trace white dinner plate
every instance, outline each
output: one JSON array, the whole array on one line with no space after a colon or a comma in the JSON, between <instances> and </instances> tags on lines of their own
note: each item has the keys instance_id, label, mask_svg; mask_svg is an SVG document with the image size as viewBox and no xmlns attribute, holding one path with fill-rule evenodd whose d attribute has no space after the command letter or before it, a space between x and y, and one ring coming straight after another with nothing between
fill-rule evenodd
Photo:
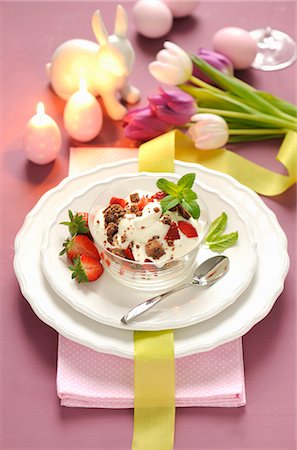
<instances>
[{"instance_id":1,"label":"white dinner plate","mask_svg":"<svg viewBox=\"0 0 297 450\"><path fill-rule=\"evenodd\" d=\"M285 279L289 266L286 237L274 214L254 192L243 186L231 177L196 164L191 164L175 161L175 173L182 175L194 171L201 182L212 186L231 198L253 229L257 245L258 262L253 281L237 301L220 313L209 319L192 326L175 330L175 357L180 357L209 350L243 335L268 314L283 289ZM129 358L133 358L134 351L133 332L103 325L89 318L72 308L53 291L42 272L40 248L45 225L51 218L52 211L58 207L68 195L78 191L84 186L100 179L125 173L134 173L138 171L138 159L132 159L100 166L74 177L68 177L42 197L28 215L15 240L15 251L14 268L22 292L36 313L43 321L68 338L98 351Z\"/></svg>"},{"instance_id":2,"label":"white dinner plate","mask_svg":"<svg viewBox=\"0 0 297 450\"><path fill-rule=\"evenodd\" d=\"M68 210L77 211L89 211L94 200L114 179L110 178L97 181L77 192L72 192L52 215L51 220L45 227L41 249L43 271L49 283L56 293L78 311L99 322L108 325L124 329L143 330L151 330L174 329L189 326L207 319L215 315L230 305L241 295L251 282L256 266L256 245L251 227L239 213L238 209L232 205L232 198L227 198L216 190L202 183L197 183L195 188L199 198L203 200L208 207L212 221L224 212L228 216L226 233L237 230L240 235L236 245L228 249L223 253L230 258L230 267L228 272L222 280L213 286L205 288L193 286L184 291L179 291L157 305L147 313L127 326L122 323L121 318L133 307L145 300L166 291L137 290L126 286L113 278L105 271L101 278L95 282L87 284L79 284L74 281L68 268L69 262L66 256L59 256L65 238L69 236L67 228L59 223L68 219ZM140 174L127 174L115 177L124 181L132 177L134 186L138 186L138 177L151 176L151 172ZM197 259L197 265L215 254L204 246L199 253ZM189 282L193 275L194 267L183 282ZM165 178L168 173L155 173L154 176Z\"/></svg>"}]
</instances>

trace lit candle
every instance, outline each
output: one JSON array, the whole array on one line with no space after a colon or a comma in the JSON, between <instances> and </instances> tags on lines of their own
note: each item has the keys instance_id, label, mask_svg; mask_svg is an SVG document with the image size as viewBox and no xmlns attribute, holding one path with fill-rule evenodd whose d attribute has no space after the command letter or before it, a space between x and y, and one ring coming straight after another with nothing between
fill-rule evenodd
<instances>
[{"instance_id":1,"label":"lit candle","mask_svg":"<svg viewBox=\"0 0 297 450\"><path fill-rule=\"evenodd\" d=\"M102 127L102 121L103 121L101 108L97 100L87 89L87 85L85 80L81 78L79 91L75 92L69 99L66 104L64 111L64 127L70 136L79 141L86 142L91 140L98 135Z\"/></svg>"},{"instance_id":2,"label":"lit candle","mask_svg":"<svg viewBox=\"0 0 297 450\"><path fill-rule=\"evenodd\" d=\"M45 114L45 108L43 102L38 102L36 110L36 115L33 116L26 125L24 139L24 146L28 159L37 164L46 164L56 159L58 153L61 147L62 140L61 139L61 134L58 126L54 120L49 115Z\"/></svg>"}]
</instances>

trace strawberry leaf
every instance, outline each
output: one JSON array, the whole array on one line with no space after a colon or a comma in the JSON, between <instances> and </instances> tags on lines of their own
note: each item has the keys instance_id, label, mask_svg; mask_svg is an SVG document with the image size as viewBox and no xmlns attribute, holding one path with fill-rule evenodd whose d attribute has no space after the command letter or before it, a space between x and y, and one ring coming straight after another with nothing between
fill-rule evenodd
<instances>
[{"instance_id":1,"label":"strawberry leaf","mask_svg":"<svg viewBox=\"0 0 297 450\"><path fill-rule=\"evenodd\" d=\"M77 213L74 215L71 210L68 210L69 219L71 220L67 221L64 221L59 223L66 226L70 229L69 230L71 236L74 236L78 234L87 234L89 233L89 229L87 225L86 226L86 222L81 214Z\"/></svg>"},{"instance_id":2,"label":"strawberry leaf","mask_svg":"<svg viewBox=\"0 0 297 450\"><path fill-rule=\"evenodd\" d=\"M89 281L82 264L80 256L78 256L78 257L74 259L74 264L68 267L69 270L72 271L72 275L71 278L73 279L77 279L77 282L80 283L88 283Z\"/></svg>"}]
</instances>

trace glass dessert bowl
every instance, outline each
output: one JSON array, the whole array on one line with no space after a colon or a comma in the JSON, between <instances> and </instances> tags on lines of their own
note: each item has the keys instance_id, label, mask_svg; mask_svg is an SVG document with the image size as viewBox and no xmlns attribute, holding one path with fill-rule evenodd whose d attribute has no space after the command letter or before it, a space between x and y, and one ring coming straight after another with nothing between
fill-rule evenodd
<instances>
[{"instance_id":1,"label":"glass dessert bowl","mask_svg":"<svg viewBox=\"0 0 297 450\"><path fill-rule=\"evenodd\" d=\"M151 174L142 173L123 178L114 179L105 185L105 189L100 193L91 206L89 213L89 227L92 235L101 257L101 261L108 273L119 282L134 289L147 290L157 290L166 289L178 284L191 274L195 267L195 262L199 249L202 244L210 223L210 217L207 207L199 195L199 185L193 184L191 190L195 193L199 207L199 217L195 218L184 208L182 202L171 207L169 194L157 187L157 182L162 176L166 177L166 182L178 184L179 176L163 174ZM166 210L166 203L170 208Z\"/></svg>"}]
</instances>

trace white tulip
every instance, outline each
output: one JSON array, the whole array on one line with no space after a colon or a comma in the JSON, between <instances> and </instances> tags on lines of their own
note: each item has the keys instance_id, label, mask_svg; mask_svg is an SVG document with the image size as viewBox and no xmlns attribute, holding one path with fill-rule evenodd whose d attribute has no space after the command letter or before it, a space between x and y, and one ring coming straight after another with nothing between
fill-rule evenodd
<instances>
[{"instance_id":1,"label":"white tulip","mask_svg":"<svg viewBox=\"0 0 297 450\"><path fill-rule=\"evenodd\" d=\"M155 61L149 64L148 68L153 77L159 82L175 86L187 82L192 74L193 68L193 64L191 59L185 51L175 44L169 41L166 41L162 50L157 53Z\"/></svg>"},{"instance_id":2,"label":"white tulip","mask_svg":"<svg viewBox=\"0 0 297 450\"><path fill-rule=\"evenodd\" d=\"M221 117L217 115L213 114L196 114L191 117L191 122L196 122L190 126L187 133L191 138L198 149L203 150L208 150L217 149L223 147L227 142L229 137L228 126L225 120Z\"/></svg>"}]
</instances>

